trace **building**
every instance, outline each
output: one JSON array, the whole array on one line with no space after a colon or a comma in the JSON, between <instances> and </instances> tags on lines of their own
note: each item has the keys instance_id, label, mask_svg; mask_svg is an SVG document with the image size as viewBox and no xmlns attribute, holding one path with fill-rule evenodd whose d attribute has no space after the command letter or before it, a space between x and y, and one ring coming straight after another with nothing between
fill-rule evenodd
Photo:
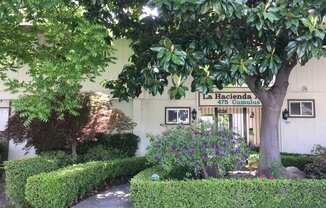
<instances>
[{"instance_id":1,"label":"building","mask_svg":"<svg viewBox=\"0 0 326 208\"><path fill-rule=\"evenodd\" d=\"M149 142L145 135L149 133L159 134L167 128L174 126L179 123L188 123L193 119L201 119L212 122L215 118L220 124L237 132L241 135L247 138L248 142L257 145L259 144L261 110L260 101L245 87L228 88L206 95L188 92L186 97L181 100L170 100L166 92L161 96L154 97L144 92L140 97L129 102L118 102L116 99L113 103L115 107L122 110L138 124L133 132L141 137L138 154L142 155L146 152L146 148ZM315 144L320 144L326 146L326 107L324 106L326 102L326 87L324 79L326 76L326 59L312 60L303 67L297 66L290 78L290 86L285 100L283 106L283 111L289 115L287 119L281 118L279 124L280 146L282 152L297 153L309 153ZM84 83L83 91L98 91L110 94L108 90L101 87L99 82L104 79L116 79L124 64L128 63L128 58L132 53L127 40L118 40L114 42L117 49L114 55L118 58L115 65L110 65L109 71L104 73L102 77L99 77L95 83ZM0 86L0 131L4 129L11 111L10 106L10 101L18 97L5 91L3 86ZM33 156L34 152L30 149L29 154L25 155L24 144L14 144L10 141L9 148L9 159L18 159L28 156ZM18 76L25 80L26 76L22 69Z\"/></svg>"}]
</instances>

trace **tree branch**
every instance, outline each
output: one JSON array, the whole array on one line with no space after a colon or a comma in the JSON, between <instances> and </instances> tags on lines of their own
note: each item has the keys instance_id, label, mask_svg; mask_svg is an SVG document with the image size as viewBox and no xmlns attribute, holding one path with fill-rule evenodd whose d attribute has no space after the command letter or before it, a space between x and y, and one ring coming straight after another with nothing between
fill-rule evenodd
<instances>
[{"instance_id":1,"label":"tree branch","mask_svg":"<svg viewBox=\"0 0 326 208\"><path fill-rule=\"evenodd\" d=\"M283 94L284 97L289 85L289 78L292 71L296 65L297 63L297 61L292 61L286 60L286 62L285 60L281 69L276 76L274 85L273 86L269 91L273 94L279 94L279 93Z\"/></svg>"},{"instance_id":2,"label":"tree branch","mask_svg":"<svg viewBox=\"0 0 326 208\"><path fill-rule=\"evenodd\" d=\"M256 75L254 76L248 76L246 80L246 82L248 86L248 87L257 97L258 98L262 101L266 99L268 95L267 96L267 91L262 88L260 88L260 87L256 85L256 83L259 77Z\"/></svg>"}]
</instances>

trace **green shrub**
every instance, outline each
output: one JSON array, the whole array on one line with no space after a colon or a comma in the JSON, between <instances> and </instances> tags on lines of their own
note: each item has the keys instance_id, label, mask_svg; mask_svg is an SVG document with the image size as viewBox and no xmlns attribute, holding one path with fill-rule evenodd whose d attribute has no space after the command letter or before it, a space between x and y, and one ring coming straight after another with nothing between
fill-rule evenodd
<instances>
[{"instance_id":1,"label":"green shrub","mask_svg":"<svg viewBox=\"0 0 326 208\"><path fill-rule=\"evenodd\" d=\"M7 158L7 146L1 142L1 138L0 140L0 178L1 178L4 171L3 164L3 163Z\"/></svg>"},{"instance_id":2,"label":"green shrub","mask_svg":"<svg viewBox=\"0 0 326 208\"><path fill-rule=\"evenodd\" d=\"M298 168L299 169L303 171L304 170L306 165L310 163L312 163L313 159L314 158L310 155L291 154L283 154L283 152L281 156L282 164L286 167L293 166Z\"/></svg>"},{"instance_id":3,"label":"green shrub","mask_svg":"<svg viewBox=\"0 0 326 208\"><path fill-rule=\"evenodd\" d=\"M29 207L25 199L25 193L24 193L26 182L28 177L44 172L52 171L60 167L55 160L50 160L39 157L34 158L15 161L8 161L4 164L6 176L5 180L6 182L6 193L12 203L17 207Z\"/></svg>"},{"instance_id":4,"label":"green shrub","mask_svg":"<svg viewBox=\"0 0 326 208\"><path fill-rule=\"evenodd\" d=\"M38 157L21 160L11 161L7 161L4 163L4 167L6 175L5 181L6 183L6 191L7 195L12 203L17 207L28 207L28 203L25 199L25 187L28 177L39 174L43 172L49 172L74 163L75 161L70 154L69 156L63 152L57 151L59 152L51 152L45 153Z\"/></svg>"},{"instance_id":5,"label":"green shrub","mask_svg":"<svg viewBox=\"0 0 326 208\"><path fill-rule=\"evenodd\" d=\"M5 159L6 161L7 148L5 144L3 144L0 140L0 163L2 163Z\"/></svg>"},{"instance_id":6,"label":"green shrub","mask_svg":"<svg viewBox=\"0 0 326 208\"><path fill-rule=\"evenodd\" d=\"M92 162L71 166L48 173L44 173L28 178L26 189L26 198L34 208L63 208L73 204L76 200L95 188L103 185L106 181L121 177L129 177L134 175L145 168L146 168L146 160L142 157L134 158L130 158L117 160L106 162L102 161Z\"/></svg>"},{"instance_id":7,"label":"green shrub","mask_svg":"<svg viewBox=\"0 0 326 208\"><path fill-rule=\"evenodd\" d=\"M79 154L83 154L87 153L90 149L95 147L98 145L102 145L106 148L116 149L120 151L122 153L127 155L125 156L131 157L135 155L136 151L138 148L139 137L133 134L129 133L125 133L121 134L115 134L111 135L105 134L98 134L95 141L91 140L83 143L78 147L78 152Z\"/></svg>"},{"instance_id":8,"label":"green shrub","mask_svg":"<svg viewBox=\"0 0 326 208\"><path fill-rule=\"evenodd\" d=\"M165 173L159 173L159 169L147 169L134 177L131 181L131 199L135 208L155 208L159 207L170 208L205 208L225 208L229 207L244 208L319 208L326 207L326 180L270 180L266 179L262 180L256 179L220 179L198 180L187 180L183 181L169 180L151 181L151 174L157 173L164 178Z\"/></svg>"},{"instance_id":9,"label":"green shrub","mask_svg":"<svg viewBox=\"0 0 326 208\"><path fill-rule=\"evenodd\" d=\"M138 136L131 133L126 133L122 134L115 134L110 136L107 141L107 145L112 148L120 150L123 153L128 154L126 155L130 157L134 156L138 148L138 144L139 140L140 140Z\"/></svg>"},{"instance_id":10,"label":"green shrub","mask_svg":"<svg viewBox=\"0 0 326 208\"><path fill-rule=\"evenodd\" d=\"M244 167L249 151L245 140L229 131L218 128L214 125L205 124L192 125L187 127L181 126L169 129L161 135L157 136L150 136L151 140L151 144L149 147L147 157L149 161L157 164L168 172L180 167L187 171L183 177L194 176L197 178L208 178L209 176L218 177L222 177L226 175L229 170L239 170Z\"/></svg>"},{"instance_id":11,"label":"green shrub","mask_svg":"<svg viewBox=\"0 0 326 208\"><path fill-rule=\"evenodd\" d=\"M296 154L282 153L281 156L282 165L286 167L294 166L303 171L307 165L313 162L313 158L312 155ZM248 163L246 167L251 170L257 169L259 164L259 154L250 154L248 160L247 164Z\"/></svg>"},{"instance_id":12,"label":"green shrub","mask_svg":"<svg viewBox=\"0 0 326 208\"><path fill-rule=\"evenodd\" d=\"M319 179L326 179L326 148L319 145L316 145L312 151L314 154L312 163L306 165L305 172L308 178Z\"/></svg>"},{"instance_id":13,"label":"green shrub","mask_svg":"<svg viewBox=\"0 0 326 208\"><path fill-rule=\"evenodd\" d=\"M44 152L40 154L41 157L47 159L51 160L55 160L57 164L61 167L64 167L72 164L77 163L77 158L74 156L70 154L68 154L62 151L50 151L48 152Z\"/></svg>"},{"instance_id":14,"label":"green shrub","mask_svg":"<svg viewBox=\"0 0 326 208\"><path fill-rule=\"evenodd\" d=\"M101 145L98 145L89 149L88 150L86 153L78 156L78 160L81 162L98 161L106 161L115 159L122 158L126 157L126 154L121 153L121 151L107 147L104 146L100 144Z\"/></svg>"}]
</instances>

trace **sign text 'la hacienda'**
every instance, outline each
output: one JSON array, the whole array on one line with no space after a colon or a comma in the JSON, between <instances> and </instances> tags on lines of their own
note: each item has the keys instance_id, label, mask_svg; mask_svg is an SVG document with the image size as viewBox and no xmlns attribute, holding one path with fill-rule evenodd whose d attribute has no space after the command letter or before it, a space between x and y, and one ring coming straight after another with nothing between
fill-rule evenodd
<instances>
[{"instance_id":1,"label":"sign text 'la hacienda'","mask_svg":"<svg viewBox=\"0 0 326 208\"><path fill-rule=\"evenodd\" d=\"M216 93L200 94L199 95L199 106L250 106L261 106L261 102L260 101L253 93L249 92L214 92Z\"/></svg>"}]
</instances>

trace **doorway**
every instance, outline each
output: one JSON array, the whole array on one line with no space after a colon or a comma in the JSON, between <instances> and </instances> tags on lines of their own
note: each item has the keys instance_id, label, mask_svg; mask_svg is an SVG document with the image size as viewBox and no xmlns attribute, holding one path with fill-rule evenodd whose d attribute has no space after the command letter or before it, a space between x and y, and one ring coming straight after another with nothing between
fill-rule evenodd
<instances>
[{"instance_id":1,"label":"doorway","mask_svg":"<svg viewBox=\"0 0 326 208\"><path fill-rule=\"evenodd\" d=\"M254 146L259 146L260 138L260 131L261 111L261 107L232 106L219 106L217 107L201 108L201 116L202 120L215 122L220 128L228 129L246 139L248 143Z\"/></svg>"},{"instance_id":2,"label":"doorway","mask_svg":"<svg viewBox=\"0 0 326 208\"><path fill-rule=\"evenodd\" d=\"M218 113L217 116L217 122L218 128L225 129L232 131L233 129L233 124L232 126L233 120L233 116L232 114L224 113Z\"/></svg>"}]
</instances>

